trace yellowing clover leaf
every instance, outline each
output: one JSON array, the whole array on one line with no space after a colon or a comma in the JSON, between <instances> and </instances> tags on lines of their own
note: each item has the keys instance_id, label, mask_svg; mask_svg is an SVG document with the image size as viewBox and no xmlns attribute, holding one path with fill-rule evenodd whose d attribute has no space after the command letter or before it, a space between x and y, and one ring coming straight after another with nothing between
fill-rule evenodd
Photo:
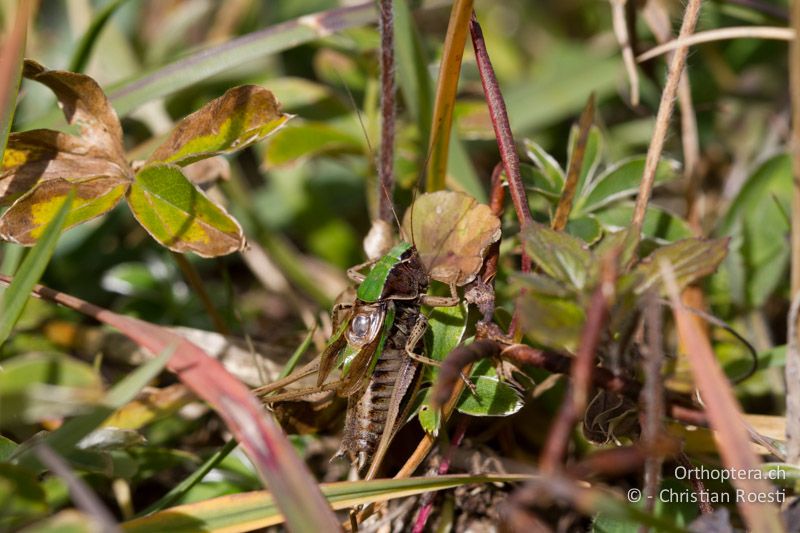
<instances>
[{"instance_id":1,"label":"yellowing clover leaf","mask_svg":"<svg viewBox=\"0 0 800 533\"><path fill-rule=\"evenodd\" d=\"M80 137L45 129L10 134L0 170L0 205L13 204L0 218L0 238L27 245L35 243L70 191L76 193L64 226L68 228L104 214L126 197L135 217L156 240L174 251L193 252L205 257L222 255L241 249L245 242L240 225L221 207L210 200L187 178L179 167L244 148L275 132L291 117L280 112L277 100L267 89L251 85L233 88L178 123L173 132L136 175L125 156L119 119L97 82L83 74L48 69L29 59L24 66L24 76L48 86L55 94L68 123L79 127ZM190 169L191 174L219 174L219 164L208 169Z\"/></svg>"},{"instance_id":2,"label":"yellowing clover leaf","mask_svg":"<svg viewBox=\"0 0 800 533\"><path fill-rule=\"evenodd\" d=\"M224 255L241 249L245 243L241 227L225 210L211 201L183 175L179 167L167 164L153 164L145 167L137 174L127 194L127 199L133 213L141 225L159 242L173 251L180 252L190 251L204 257Z\"/></svg>"}]
</instances>

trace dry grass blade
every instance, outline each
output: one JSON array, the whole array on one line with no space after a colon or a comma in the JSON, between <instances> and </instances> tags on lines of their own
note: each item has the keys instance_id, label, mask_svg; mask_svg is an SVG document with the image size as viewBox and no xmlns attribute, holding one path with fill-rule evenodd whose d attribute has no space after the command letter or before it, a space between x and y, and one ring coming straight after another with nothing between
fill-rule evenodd
<instances>
[{"instance_id":1,"label":"dry grass blade","mask_svg":"<svg viewBox=\"0 0 800 533\"><path fill-rule=\"evenodd\" d=\"M737 503L747 525L752 531L783 531L778 508L774 504L749 502L747 496L767 496L773 489L769 483L753 474L759 467L759 461L751 446L747 430L742 420L741 411L725 376L716 360L710 343L689 312L682 307L672 267L666 260L660 265L668 289L679 336L687 349L692 373L698 390L705 404L706 411L711 427L720 435L717 441L720 455L726 468L752 474L734 477L731 482L745 497L737 498Z\"/></svg>"},{"instance_id":2,"label":"dry grass blade","mask_svg":"<svg viewBox=\"0 0 800 533\"><path fill-rule=\"evenodd\" d=\"M592 93L580 117L578 125L578 137L568 165L568 174L551 226L555 231L561 231L566 227L572 207L582 169L589 134L594 117L595 105L595 97Z\"/></svg>"},{"instance_id":3,"label":"dry grass blade","mask_svg":"<svg viewBox=\"0 0 800 533\"><path fill-rule=\"evenodd\" d=\"M800 462L800 343L798 337L799 330L798 325L798 318L800 314L800 292L796 292L788 315L787 336L787 348L785 373L787 393L786 398L786 415L787 461L795 464Z\"/></svg>"},{"instance_id":4,"label":"dry grass blade","mask_svg":"<svg viewBox=\"0 0 800 533\"><path fill-rule=\"evenodd\" d=\"M613 28L622 52L623 59L630 86L630 95L631 105L635 107L639 105L639 78L633 51L628 31L628 27L625 15L627 0L610 0Z\"/></svg>"},{"instance_id":5,"label":"dry grass blade","mask_svg":"<svg viewBox=\"0 0 800 533\"><path fill-rule=\"evenodd\" d=\"M656 120L655 130L647 153L644 171L632 219L632 224L637 230L637 236L641 229L652 190L658 164L662 151L673 109L680 78L684 68L688 51L685 46L677 49L670 63L669 72L665 86L662 93ZM702 0L690 0L686 8L680 33L679 39L685 38L693 33L698 19Z\"/></svg>"},{"instance_id":6,"label":"dry grass blade","mask_svg":"<svg viewBox=\"0 0 800 533\"><path fill-rule=\"evenodd\" d=\"M792 128L790 149L792 157L792 168L794 176L792 201L791 232L791 295L797 295L800 290L800 40L793 39L789 48L789 64ZM790 16L792 31L800 31L800 3L793 1Z\"/></svg>"},{"instance_id":7,"label":"dry grass blade","mask_svg":"<svg viewBox=\"0 0 800 533\"><path fill-rule=\"evenodd\" d=\"M764 39L793 41L795 36L795 30L791 28L764 26L745 26L741 27L732 27L705 31L689 36L683 36L650 49L636 57L636 61L641 63L672 51L703 43L732 39Z\"/></svg>"}]
</instances>

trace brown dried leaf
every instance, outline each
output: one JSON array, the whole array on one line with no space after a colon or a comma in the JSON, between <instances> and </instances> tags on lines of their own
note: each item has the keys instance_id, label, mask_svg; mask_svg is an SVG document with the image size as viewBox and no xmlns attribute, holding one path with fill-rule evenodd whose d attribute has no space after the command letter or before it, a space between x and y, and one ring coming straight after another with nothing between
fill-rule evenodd
<instances>
[{"instance_id":1,"label":"brown dried leaf","mask_svg":"<svg viewBox=\"0 0 800 533\"><path fill-rule=\"evenodd\" d=\"M0 238L28 246L33 245L58 211L72 189L76 192L64 228L71 227L106 213L118 203L129 186L129 181L118 176L106 176L88 177L77 181L55 178L42 182L33 189L18 199L0 218Z\"/></svg>"},{"instance_id":2,"label":"brown dried leaf","mask_svg":"<svg viewBox=\"0 0 800 533\"><path fill-rule=\"evenodd\" d=\"M106 159L101 150L75 137L56 131L42 129L11 134L3 157L2 168L0 172L0 205L8 204L31 189L38 183L55 178L61 178L73 181L102 175L123 177L127 175L128 169Z\"/></svg>"},{"instance_id":3,"label":"brown dried leaf","mask_svg":"<svg viewBox=\"0 0 800 533\"><path fill-rule=\"evenodd\" d=\"M32 60L26 60L23 72L25 77L48 86L55 94L69 124L76 124L80 129L82 140L87 144L97 148L109 159L124 166L126 162L122 142L122 130L118 117L98 83L90 77L83 74L65 71L51 70Z\"/></svg>"},{"instance_id":4,"label":"brown dried leaf","mask_svg":"<svg viewBox=\"0 0 800 533\"><path fill-rule=\"evenodd\" d=\"M421 195L406 212L403 221L403 234L414 243L431 278L446 283L454 282L460 286L472 281L482 266L483 257L488 247L499 239L501 234L500 221L487 205L480 204L473 198L463 193L451 191L439 191Z\"/></svg>"}]
</instances>

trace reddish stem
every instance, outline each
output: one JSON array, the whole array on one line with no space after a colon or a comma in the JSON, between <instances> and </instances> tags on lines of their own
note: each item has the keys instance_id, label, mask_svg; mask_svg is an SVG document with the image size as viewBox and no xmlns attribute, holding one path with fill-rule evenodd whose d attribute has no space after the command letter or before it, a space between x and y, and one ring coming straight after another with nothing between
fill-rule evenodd
<instances>
[{"instance_id":1,"label":"reddish stem","mask_svg":"<svg viewBox=\"0 0 800 533\"><path fill-rule=\"evenodd\" d=\"M389 223L393 221L393 204L394 180L393 171L395 124L395 89L394 66L394 44L392 0L380 0L379 4L380 8L379 23L381 38L381 110L382 118L379 169L379 218Z\"/></svg>"},{"instance_id":2,"label":"reddish stem","mask_svg":"<svg viewBox=\"0 0 800 533\"><path fill-rule=\"evenodd\" d=\"M486 45L481 28L473 11L470 23L470 31L477 64L504 168L509 186L512 201L522 229L526 228L533 220L528 204L526 192L521 177L519 160L504 100L487 51ZM523 249L522 258L522 272L530 272L531 260Z\"/></svg>"},{"instance_id":3,"label":"reddish stem","mask_svg":"<svg viewBox=\"0 0 800 533\"><path fill-rule=\"evenodd\" d=\"M615 259L605 261L603 277L593 293L587 313L587 318L582 331L579 348L572 365L572 381L558 414L549 432L540 461L540 470L546 474L552 473L559 469L575 422L586 405L591 383L592 370L595 366L595 352L600 339L603 326L608 316L607 290L614 285L615 274L612 266Z\"/></svg>"}]
</instances>

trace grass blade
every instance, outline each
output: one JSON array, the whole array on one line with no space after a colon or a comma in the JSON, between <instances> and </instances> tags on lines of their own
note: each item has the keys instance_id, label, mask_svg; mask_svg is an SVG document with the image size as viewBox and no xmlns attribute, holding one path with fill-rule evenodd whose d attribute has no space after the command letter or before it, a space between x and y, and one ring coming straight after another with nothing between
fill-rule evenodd
<instances>
[{"instance_id":1,"label":"grass blade","mask_svg":"<svg viewBox=\"0 0 800 533\"><path fill-rule=\"evenodd\" d=\"M430 140L426 191L431 192L444 189L446 178L454 105L461 68L461 63L469 27L469 22L473 8L473 0L456 0L451 11L436 91L433 115L433 128Z\"/></svg>"},{"instance_id":2,"label":"grass blade","mask_svg":"<svg viewBox=\"0 0 800 533\"><path fill-rule=\"evenodd\" d=\"M249 493L230 495L177 507L143 518L133 520L122 524L123 530L129 533L146 533L168 530L172 533L177 533L202 530L236 532L250 531L282 523L284 519L274 502L273 495L264 490ZM321 485L322 492L335 510L344 509L371 502L382 501L453 488L467 484L524 481L532 476L511 474L475 476L455 475L415 478L329 483Z\"/></svg>"},{"instance_id":3,"label":"grass blade","mask_svg":"<svg viewBox=\"0 0 800 533\"><path fill-rule=\"evenodd\" d=\"M717 362L709 340L691 314L682 306L673 268L666 260L662 260L661 269L667 285L679 336L689 355L688 359L696 386L705 404L705 410L711 426L718 434L717 445L724 466L731 471L742 471L753 472L759 468L759 460L751 446L747 430L742 418L742 414L731 387ZM742 498L736 502L748 528L754 531L783 531L778 507L770 503L758 503ZM756 496L768 495L772 489L770 483L753 475L731 479L732 485L744 494Z\"/></svg>"},{"instance_id":4,"label":"grass blade","mask_svg":"<svg viewBox=\"0 0 800 533\"><path fill-rule=\"evenodd\" d=\"M68 70L75 72L83 72L89 60L92 51L100 34L111 17L127 0L113 0L102 8L92 21L89 27L80 40L71 59Z\"/></svg>"},{"instance_id":5,"label":"grass blade","mask_svg":"<svg viewBox=\"0 0 800 533\"><path fill-rule=\"evenodd\" d=\"M38 243L26 257L20 266L19 275L15 277L13 282L3 293L0 302L0 346L4 343L10 334L14 325L19 318L30 295L31 290L41 277L53 253L59 237L64 226L72 203L73 193L70 193L59 209L56 215L44 231Z\"/></svg>"},{"instance_id":6,"label":"grass blade","mask_svg":"<svg viewBox=\"0 0 800 533\"><path fill-rule=\"evenodd\" d=\"M125 83L109 92L109 98L119 114L124 115L148 101L171 94L226 70L245 64L262 57L279 52L345 29L361 26L375 22L377 15L375 2L369 1L346 7L338 8L297 18L198 52L136 79Z\"/></svg>"}]
</instances>

